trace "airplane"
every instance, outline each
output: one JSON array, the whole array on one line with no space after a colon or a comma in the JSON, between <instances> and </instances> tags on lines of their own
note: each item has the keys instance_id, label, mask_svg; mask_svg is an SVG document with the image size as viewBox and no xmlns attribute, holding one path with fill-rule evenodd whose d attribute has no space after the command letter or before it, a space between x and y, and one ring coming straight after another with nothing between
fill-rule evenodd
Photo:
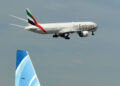
<instances>
[{"instance_id":1,"label":"airplane","mask_svg":"<svg viewBox=\"0 0 120 86\"><path fill-rule=\"evenodd\" d=\"M34 17L28 7L26 10L27 16L27 20L23 19L24 18L17 17L13 15L10 15L13 17L26 22L28 23L28 26L23 26L15 24L11 24L11 25L24 28L26 30L40 34L53 34L53 38L56 38L61 37L66 39L70 39L69 35L73 33L77 33L80 37L87 37L89 33L87 32L92 32L92 35L94 35L94 33L97 29L97 27L98 27L96 23L92 22L75 22L59 23L47 23L43 24L37 23L36 19Z\"/></svg>"},{"instance_id":2,"label":"airplane","mask_svg":"<svg viewBox=\"0 0 120 86\"><path fill-rule=\"evenodd\" d=\"M16 65L15 80L15 86L41 86L37 76L34 68L32 62L28 53L26 50L17 50L16 57Z\"/></svg>"}]
</instances>

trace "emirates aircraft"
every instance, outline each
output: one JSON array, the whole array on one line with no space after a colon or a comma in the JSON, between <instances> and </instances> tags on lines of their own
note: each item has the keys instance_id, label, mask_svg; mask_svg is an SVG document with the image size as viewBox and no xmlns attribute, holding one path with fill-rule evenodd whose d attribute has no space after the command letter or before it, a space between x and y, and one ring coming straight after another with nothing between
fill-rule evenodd
<instances>
[{"instance_id":1,"label":"emirates aircraft","mask_svg":"<svg viewBox=\"0 0 120 86\"><path fill-rule=\"evenodd\" d=\"M40 34L53 34L53 38L56 38L61 37L66 39L70 39L69 35L73 33L77 33L80 37L87 37L89 32L91 32L93 36L97 28L97 24L93 22L75 22L59 23L51 23L41 24L37 23L36 19L35 19L29 9L27 7L26 11L27 15L27 20L23 19L24 18L17 17L13 15L10 15L13 17L26 22L29 23L27 26L23 26L15 24L11 24L11 25L24 28L26 30Z\"/></svg>"}]
</instances>

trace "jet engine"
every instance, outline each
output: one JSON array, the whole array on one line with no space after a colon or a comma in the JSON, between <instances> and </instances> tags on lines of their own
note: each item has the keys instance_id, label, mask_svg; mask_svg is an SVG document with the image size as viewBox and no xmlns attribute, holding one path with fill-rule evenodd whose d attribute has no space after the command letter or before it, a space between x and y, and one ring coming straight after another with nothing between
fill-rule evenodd
<instances>
[{"instance_id":1,"label":"jet engine","mask_svg":"<svg viewBox=\"0 0 120 86\"><path fill-rule=\"evenodd\" d=\"M88 31L81 31L77 33L79 34L78 35L81 37L87 37L88 35Z\"/></svg>"}]
</instances>

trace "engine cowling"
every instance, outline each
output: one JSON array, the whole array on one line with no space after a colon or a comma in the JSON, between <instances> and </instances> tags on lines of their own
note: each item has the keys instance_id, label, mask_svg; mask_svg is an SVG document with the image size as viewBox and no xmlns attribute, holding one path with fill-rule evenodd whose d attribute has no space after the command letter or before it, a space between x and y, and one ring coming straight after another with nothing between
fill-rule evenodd
<instances>
[{"instance_id":1,"label":"engine cowling","mask_svg":"<svg viewBox=\"0 0 120 86\"><path fill-rule=\"evenodd\" d=\"M77 33L80 35L78 36L83 37L87 37L88 35L88 31L81 31Z\"/></svg>"}]
</instances>

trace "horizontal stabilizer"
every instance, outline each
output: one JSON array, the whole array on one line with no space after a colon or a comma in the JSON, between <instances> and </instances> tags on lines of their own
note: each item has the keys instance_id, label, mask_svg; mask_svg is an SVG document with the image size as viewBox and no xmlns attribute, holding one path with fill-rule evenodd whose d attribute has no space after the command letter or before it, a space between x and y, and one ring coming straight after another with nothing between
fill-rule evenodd
<instances>
[{"instance_id":1,"label":"horizontal stabilizer","mask_svg":"<svg viewBox=\"0 0 120 86\"><path fill-rule=\"evenodd\" d=\"M25 26L14 24L10 24L10 25L21 28L25 28Z\"/></svg>"},{"instance_id":2,"label":"horizontal stabilizer","mask_svg":"<svg viewBox=\"0 0 120 86\"><path fill-rule=\"evenodd\" d=\"M29 22L25 19L12 15L9 15L12 17L17 19L28 23Z\"/></svg>"}]
</instances>

